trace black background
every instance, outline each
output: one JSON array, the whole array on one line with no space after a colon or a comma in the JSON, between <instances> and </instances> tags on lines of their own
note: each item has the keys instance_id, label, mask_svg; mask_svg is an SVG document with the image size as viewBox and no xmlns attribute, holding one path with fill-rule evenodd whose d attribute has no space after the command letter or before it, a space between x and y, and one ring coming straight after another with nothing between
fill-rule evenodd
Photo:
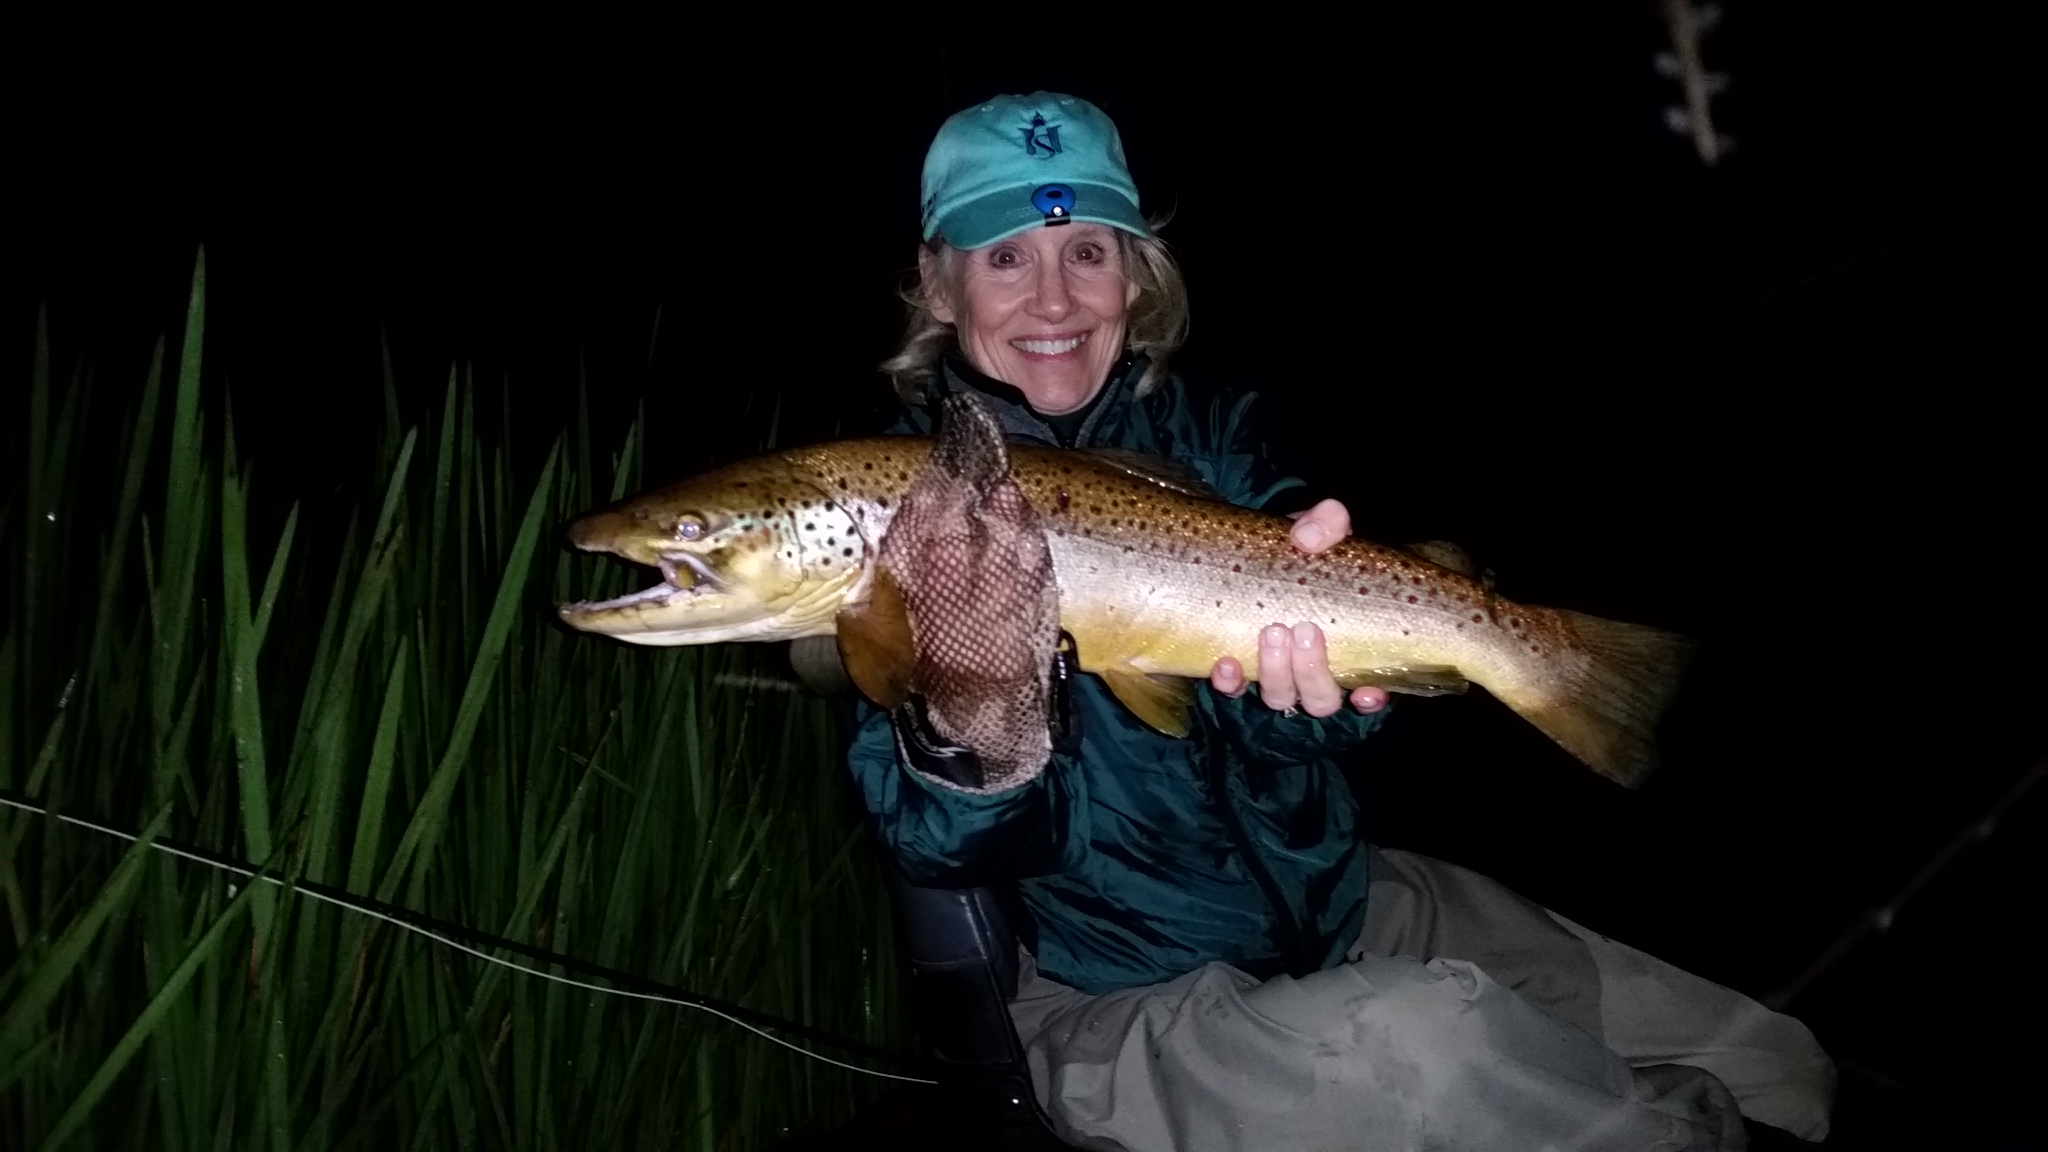
<instances>
[{"instance_id":1,"label":"black background","mask_svg":"<svg viewBox=\"0 0 2048 1152\"><path fill-rule=\"evenodd\" d=\"M2043 753L2038 450L2038 238L2021 174L2040 133L2020 116L2016 29L1842 4L1735 5L1706 53L1733 81L1715 107L1737 150L1711 172L1660 121L1677 90L1649 67L1663 33L1650 4L1456 7L1314 19L1258 14L1204 27L1133 14L1035 8L983 27L482 24L453 30L398 23L14 26L2 37L0 388L25 379L37 304L48 303L60 364L85 356L108 384L138 380L151 340L178 317L194 250L208 245L210 384L228 389L271 498L352 499L376 421L379 332L388 335L406 405L423 412L457 362L509 393L525 454L572 411L580 363L605 435L646 405L659 475L737 452L747 399L785 389L785 438L820 438L873 421L900 308L890 293L913 257L918 163L943 115L995 91L1067 90L1098 101L1121 125L1148 211L1168 212L1196 308L1185 373L1266 394L1271 438L1372 539L1454 538L1498 572L1505 595L1677 627L1703 650L1666 732L1667 768L1638 794L1604 785L1490 701L1407 701L1356 772L1373 838L1484 869L1582 922L1754 994L1778 988L1987 809ZM2048 869L2048 795L2035 795L1794 1005L1850 1071L1847 1147L1920 1130L1929 1147L2013 1147L2043 1071L2048 1012L2034 944Z\"/></svg>"}]
</instances>

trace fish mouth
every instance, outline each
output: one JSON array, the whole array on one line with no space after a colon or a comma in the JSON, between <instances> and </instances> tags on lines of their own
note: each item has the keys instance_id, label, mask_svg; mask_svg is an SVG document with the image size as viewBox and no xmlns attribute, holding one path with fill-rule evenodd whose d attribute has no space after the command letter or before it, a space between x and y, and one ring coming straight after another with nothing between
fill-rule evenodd
<instances>
[{"instance_id":1,"label":"fish mouth","mask_svg":"<svg viewBox=\"0 0 2048 1152\"><path fill-rule=\"evenodd\" d=\"M694 554L686 552L659 553L658 565L667 586L679 590L693 591L722 588L724 582L707 562ZM686 583L684 568L688 568L688 579Z\"/></svg>"},{"instance_id":2,"label":"fish mouth","mask_svg":"<svg viewBox=\"0 0 2048 1152\"><path fill-rule=\"evenodd\" d=\"M725 581L701 558L689 553L659 553L657 563L663 581L646 588L610 600L572 602L559 605L559 612L565 618L652 603L666 604L726 590Z\"/></svg>"}]
</instances>

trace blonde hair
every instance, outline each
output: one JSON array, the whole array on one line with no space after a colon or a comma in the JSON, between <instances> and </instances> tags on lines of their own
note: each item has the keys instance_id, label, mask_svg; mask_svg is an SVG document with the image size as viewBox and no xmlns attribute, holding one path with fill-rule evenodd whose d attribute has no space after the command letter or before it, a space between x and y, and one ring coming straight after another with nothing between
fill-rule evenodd
<instances>
[{"instance_id":1,"label":"blonde hair","mask_svg":"<svg viewBox=\"0 0 2048 1152\"><path fill-rule=\"evenodd\" d=\"M1168 360L1184 341L1190 324L1185 280L1168 246L1154 234L1143 236L1112 228L1118 239L1124 274L1138 287L1138 296L1127 313L1125 351L1147 358L1147 365L1137 385L1135 394L1142 399L1168 376ZM891 379L899 399L914 404L927 396L942 354L955 342L955 326L936 319L929 306L929 293L943 286L925 282L921 272L915 272L899 294L909 309L904 335L896 353L879 366ZM932 256L943 260L951 249L940 236L924 245ZM1165 222L1152 222L1154 233Z\"/></svg>"}]
</instances>

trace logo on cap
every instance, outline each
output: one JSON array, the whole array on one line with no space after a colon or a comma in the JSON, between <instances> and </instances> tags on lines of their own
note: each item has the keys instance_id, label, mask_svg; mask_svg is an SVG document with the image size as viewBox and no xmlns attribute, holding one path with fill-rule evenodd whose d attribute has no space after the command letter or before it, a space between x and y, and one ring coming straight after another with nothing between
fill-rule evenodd
<instances>
[{"instance_id":1,"label":"logo on cap","mask_svg":"<svg viewBox=\"0 0 2048 1152\"><path fill-rule=\"evenodd\" d=\"M1023 136L1026 156L1039 156L1041 152L1048 158L1061 152L1062 148L1059 137L1060 125L1048 126L1042 114L1034 114L1030 125L1019 130Z\"/></svg>"}]
</instances>

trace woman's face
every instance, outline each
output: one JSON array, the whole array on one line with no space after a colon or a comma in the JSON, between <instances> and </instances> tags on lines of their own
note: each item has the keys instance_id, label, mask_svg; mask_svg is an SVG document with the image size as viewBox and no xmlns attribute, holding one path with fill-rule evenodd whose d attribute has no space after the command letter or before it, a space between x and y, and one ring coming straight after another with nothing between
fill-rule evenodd
<instances>
[{"instance_id":1,"label":"woman's face","mask_svg":"<svg viewBox=\"0 0 2048 1152\"><path fill-rule=\"evenodd\" d=\"M928 300L934 317L955 326L962 351L976 370L1020 389L1034 409L1049 416L1075 411L1093 399L1122 353L1128 308L1138 296L1138 286L1125 275L1118 238L1108 226L1079 223L1038 228L971 252L948 249L941 258L925 250L920 259L922 282L935 287Z\"/></svg>"}]
</instances>

